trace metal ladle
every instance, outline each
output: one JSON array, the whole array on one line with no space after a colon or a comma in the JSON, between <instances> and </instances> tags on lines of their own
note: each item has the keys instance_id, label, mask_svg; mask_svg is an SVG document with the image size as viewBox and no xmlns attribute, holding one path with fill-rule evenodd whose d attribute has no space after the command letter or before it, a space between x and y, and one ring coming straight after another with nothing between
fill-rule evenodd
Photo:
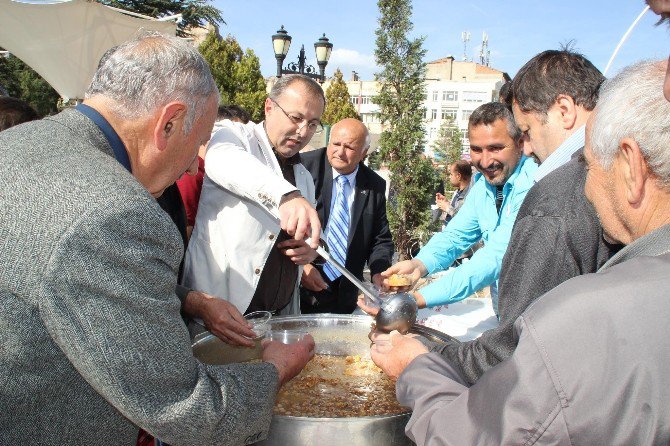
<instances>
[{"instance_id":1,"label":"metal ladle","mask_svg":"<svg viewBox=\"0 0 670 446\"><path fill-rule=\"evenodd\" d=\"M319 246L316 251L319 255L334 266L366 296L380 305L379 311L375 318L376 329L386 333L396 330L403 334L407 333L416 321L418 308L416 301L409 293L397 293L393 294L387 299L383 301L368 289L350 272L342 265L331 257L330 255L323 247Z\"/></svg>"},{"instance_id":2,"label":"metal ladle","mask_svg":"<svg viewBox=\"0 0 670 446\"><path fill-rule=\"evenodd\" d=\"M329 262L336 268L353 284L365 295L380 305L379 311L375 318L376 329L386 333L396 330L405 335L415 323L417 318L418 306L414 298L407 293L396 293L384 301L368 289L348 270L331 256L321 244L326 245L322 238L316 251L322 258ZM272 215L276 218L278 224L280 224L280 217L272 211ZM305 240L310 245L310 239Z\"/></svg>"}]
</instances>

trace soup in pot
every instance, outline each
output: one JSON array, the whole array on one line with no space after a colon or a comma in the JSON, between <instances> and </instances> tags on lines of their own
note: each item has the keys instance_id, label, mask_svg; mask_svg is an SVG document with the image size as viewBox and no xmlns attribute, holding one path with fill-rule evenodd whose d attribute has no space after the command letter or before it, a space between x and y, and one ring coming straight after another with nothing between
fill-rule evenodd
<instances>
[{"instance_id":1,"label":"soup in pot","mask_svg":"<svg viewBox=\"0 0 670 446\"><path fill-rule=\"evenodd\" d=\"M390 415L406 413L410 411L398 403L395 394L395 383L389 378L370 360L357 355L353 356L337 356L317 354L295 378L283 386L278 395L274 410L275 414L280 415L304 417L323 417L327 418Z\"/></svg>"}]
</instances>

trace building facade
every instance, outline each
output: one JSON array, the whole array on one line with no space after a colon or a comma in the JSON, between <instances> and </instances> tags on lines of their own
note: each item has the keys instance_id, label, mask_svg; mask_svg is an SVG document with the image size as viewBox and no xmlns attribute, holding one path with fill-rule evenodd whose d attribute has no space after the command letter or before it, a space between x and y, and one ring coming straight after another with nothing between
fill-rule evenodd
<instances>
[{"instance_id":1,"label":"building facade","mask_svg":"<svg viewBox=\"0 0 670 446\"><path fill-rule=\"evenodd\" d=\"M433 146L440 132L440 127L451 120L460 131L463 137L463 153L468 157L469 145L467 128L470 114L479 106L485 103L497 100L500 89L504 83L510 79L506 73L474 62L466 62L456 61L452 56L426 63L426 99L424 103L426 114L425 118L426 148L425 152L429 156L433 156Z\"/></svg>"},{"instance_id":2,"label":"building facade","mask_svg":"<svg viewBox=\"0 0 670 446\"><path fill-rule=\"evenodd\" d=\"M438 137L441 126L451 119L464 136L462 149L465 157L469 157L468 120L473 110L484 103L497 100L500 89L504 83L510 79L507 73L473 62L456 61L451 55L445 58L426 63L425 96L424 104L426 112L424 119L425 139L424 151L427 156L434 157L433 147ZM379 93L379 83L373 80L361 80L355 72L346 82L351 101L371 135L371 152L377 148L380 135L385 128L379 117L379 106L373 102L373 97ZM311 148L325 145L326 132L316 136L310 143ZM276 79L271 77L268 81L268 92ZM322 85L325 92L330 84L329 80Z\"/></svg>"}]
</instances>

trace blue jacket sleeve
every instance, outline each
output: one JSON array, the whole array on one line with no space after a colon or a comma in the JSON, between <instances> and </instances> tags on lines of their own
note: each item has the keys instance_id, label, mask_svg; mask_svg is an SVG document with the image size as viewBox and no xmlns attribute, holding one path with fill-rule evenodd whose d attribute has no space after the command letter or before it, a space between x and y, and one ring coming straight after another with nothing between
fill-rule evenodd
<instances>
[{"instance_id":1,"label":"blue jacket sleeve","mask_svg":"<svg viewBox=\"0 0 670 446\"><path fill-rule=\"evenodd\" d=\"M495 281L499 276L503 257L508 245L513 225L514 218L505 218L494 231L484 247L478 250L469 261L462 264L456 268L449 274L421 289L421 293L429 307L456 302L461 300Z\"/></svg>"},{"instance_id":2,"label":"blue jacket sleeve","mask_svg":"<svg viewBox=\"0 0 670 446\"><path fill-rule=\"evenodd\" d=\"M498 279L504 255L508 246L514 222L527 188L520 187L522 193L513 193L509 198L509 203L504 205L499 223L489 234L484 247L476 252L470 261L464 263L445 276L421 289L421 294L429 307L451 303L462 300ZM493 203L486 203L486 193L483 181L477 183L466 199L462 208L441 234L453 240L464 251L481 237L480 223L476 212ZM424 255L420 252L417 258L422 261L430 273L438 270L438 266L443 270L448 268L456 257L450 258L448 263L435 261L441 256L433 251L440 249L438 245L431 246L432 240L425 246L432 249Z\"/></svg>"}]
</instances>

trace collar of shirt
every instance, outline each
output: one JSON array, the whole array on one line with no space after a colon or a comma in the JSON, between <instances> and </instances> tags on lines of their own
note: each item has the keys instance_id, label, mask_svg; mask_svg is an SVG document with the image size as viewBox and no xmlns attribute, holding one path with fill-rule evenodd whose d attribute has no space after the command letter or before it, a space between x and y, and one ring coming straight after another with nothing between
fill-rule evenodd
<instances>
[{"instance_id":1,"label":"collar of shirt","mask_svg":"<svg viewBox=\"0 0 670 446\"><path fill-rule=\"evenodd\" d=\"M532 158L522 155L520 160L513 173L507 180L503 186L503 201L501 210L508 208L507 204L507 196L511 194L514 189L514 194L522 193L528 190L534 184L532 180L538 166ZM486 194L489 198L491 204L495 204L496 196L496 186L493 186L484 179ZM479 171L476 175L476 180L479 180L482 175ZM506 209L507 214L512 210ZM520 183L517 188L516 183Z\"/></svg>"},{"instance_id":2,"label":"collar of shirt","mask_svg":"<svg viewBox=\"0 0 670 446\"><path fill-rule=\"evenodd\" d=\"M517 179L525 173L530 173L531 177L532 178L537 169L537 165L533 159L524 155L522 155L518 164L512 174L503 185L503 195L507 195L514 186ZM496 195L496 186L491 185L488 181L484 181L488 195L495 201ZM479 171L476 175L477 181L482 175Z\"/></svg>"},{"instance_id":3,"label":"collar of shirt","mask_svg":"<svg viewBox=\"0 0 670 446\"><path fill-rule=\"evenodd\" d=\"M299 164L301 161L300 154L299 152L288 158L285 158L280 155L273 146L272 149L275 156L280 165L281 166L285 167L292 166Z\"/></svg>"},{"instance_id":4,"label":"collar of shirt","mask_svg":"<svg viewBox=\"0 0 670 446\"><path fill-rule=\"evenodd\" d=\"M108 121L95 109L82 103L80 103L74 108L83 114L93 121L98 126L105 136L113 151L115 158L128 172L132 173L131 165L126 148L121 139Z\"/></svg>"},{"instance_id":5,"label":"collar of shirt","mask_svg":"<svg viewBox=\"0 0 670 446\"><path fill-rule=\"evenodd\" d=\"M670 224L667 224L650 232L635 240L630 244L625 246L615 254L598 270L599 272L607 269L612 266L619 264L631 259L642 255L647 256L656 256L666 254L670 251Z\"/></svg>"},{"instance_id":6,"label":"collar of shirt","mask_svg":"<svg viewBox=\"0 0 670 446\"><path fill-rule=\"evenodd\" d=\"M360 167L356 166L355 170L349 174L343 176L345 176L346 177L351 188L350 190L351 190L355 189L356 179L356 178L359 168ZM332 171L333 183L333 191L334 193L336 189L337 177L341 176L341 174L337 172L334 168L331 167Z\"/></svg>"},{"instance_id":7,"label":"collar of shirt","mask_svg":"<svg viewBox=\"0 0 670 446\"><path fill-rule=\"evenodd\" d=\"M556 169L569 161L574 153L584 147L585 143L585 126L581 126L556 149L545 161L540 164L533 177L535 183L539 182L544 177Z\"/></svg>"}]
</instances>

